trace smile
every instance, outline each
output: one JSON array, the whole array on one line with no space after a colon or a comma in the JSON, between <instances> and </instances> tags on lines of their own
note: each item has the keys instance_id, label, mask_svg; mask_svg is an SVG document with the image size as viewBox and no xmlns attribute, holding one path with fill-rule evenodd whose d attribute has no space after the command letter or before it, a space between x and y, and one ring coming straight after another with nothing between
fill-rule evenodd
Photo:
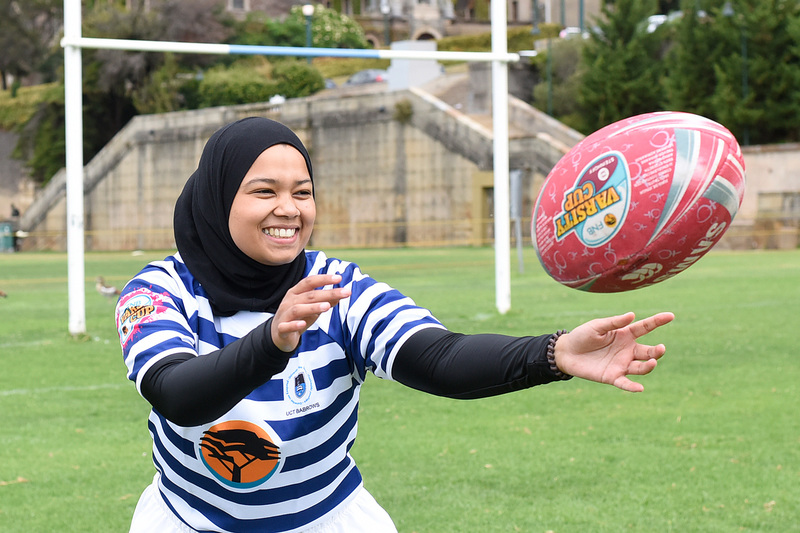
<instances>
[{"instance_id":1,"label":"smile","mask_svg":"<svg viewBox=\"0 0 800 533\"><path fill-rule=\"evenodd\" d=\"M295 228L264 228L262 231L263 233L272 237L279 238L291 238L295 236L297 229Z\"/></svg>"}]
</instances>

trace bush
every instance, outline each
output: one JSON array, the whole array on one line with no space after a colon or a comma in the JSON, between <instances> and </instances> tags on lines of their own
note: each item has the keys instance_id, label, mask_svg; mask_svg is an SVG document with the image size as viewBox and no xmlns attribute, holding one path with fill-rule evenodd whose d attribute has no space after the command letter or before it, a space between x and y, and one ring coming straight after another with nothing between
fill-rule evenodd
<instances>
[{"instance_id":1,"label":"bush","mask_svg":"<svg viewBox=\"0 0 800 533\"><path fill-rule=\"evenodd\" d=\"M319 57L313 60L314 67L318 69L324 78L348 77L358 71L372 68L381 69L387 69L392 62L388 59L352 58Z\"/></svg>"},{"instance_id":2,"label":"bush","mask_svg":"<svg viewBox=\"0 0 800 533\"><path fill-rule=\"evenodd\" d=\"M267 101L273 96L279 93L278 85L258 70L250 68L246 62L238 62L230 67L217 67L207 70L199 85L198 90L198 108L226 105L233 105Z\"/></svg>"},{"instance_id":3,"label":"bush","mask_svg":"<svg viewBox=\"0 0 800 533\"><path fill-rule=\"evenodd\" d=\"M138 113L145 114L169 112L179 110L185 106L184 99L180 90L183 83L194 81L190 78L182 77L178 70L178 65L173 54L165 54L164 64L159 69L152 73L143 86L133 91L133 100Z\"/></svg>"},{"instance_id":4,"label":"bush","mask_svg":"<svg viewBox=\"0 0 800 533\"><path fill-rule=\"evenodd\" d=\"M63 86L55 83L51 83L36 86L20 87L17 92L16 96L12 96L11 90L0 91L0 129L11 131L24 125L34 114L42 101L56 98L63 93Z\"/></svg>"},{"instance_id":5,"label":"bush","mask_svg":"<svg viewBox=\"0 0 800 533\"><path fill-rule=\"evenodd\" d=\"M304 61L284 61L275 65L272 72L274 80L280 94L288 98L303 97L308 96L324 89L324 79L318 70Z\"/></svg>"},{"instance_id":6,"label":"bush","mask_svg":"<svg viewBox=\"0 0 800 533\"><path fill-rule=\"evenodd\" d=\"M20 137L13 154L15 158L24 159L32 177L36 182L42 184L47 182L65 163L65 138L64 105L63 95L60 99L53 93L53 98L40 103L37 110L26 124L20 131Z\"/></svg>"},{"instance_id":7,"label":"bush","mask_svg":"<svg viewBox=\"0 0 800 533\"><path fill-rule=\"evenodd\" d=\"M12 156L18 159L25 160L31 176L38 184L45 184L65 163L65 114L64 91L63 84L43 93L43 99L37 104L36 111L19 131L20 136ZM130 100L118 98L114 95L100 92L83 92L83 156L84 164L88 163L108 142L137 112Z\"/></svg>"},{"instance_id":8,"label":"bush","mask_svg":"<svg viewBox=\"0 0 800 533\"><path fill-rule=\"evenodd\" d=\"M355 48L360 49L369 48L369 44L361 26L351 18L332 9L326 8L321 4L317 4L312 19L312 46L317 47L344 48ZM302 13L302 6L296 5L291 8L290 13L286 20L286 24L301 24L305 28L305 18Z\"/></svg>"},{"instance_id":9,"label":"bush","mask_svg":"<svg viewBox=\"0 0 800 533\"><path fill-rule=\"evenodd\" d=\"M485 33L445 37L437 41L438 51L491 51L491 32ZM534 37L531 33L532 26L520 26L522 27L509 28L507 32L507 46L509 52L517 52L521 50L529 50L533 48ZM537 38L557 37L560 26L553 24L539 24L540 33Z\"/></svg>"},{"instance_id":10,"label":"bush","mask_svg":"<svg viewBox=\"0 0 800 533\"><path fill-rule=\"evenodd\" d=\"M262 57L253 57L238 61L229 67L218 66L208 71L200 82L188 80L180 87L187 105L193 101L197 101L197 108L269 101L272 96L281 95L290 98L308 96L324 89L324 80L321 74L304 60L284 59L274 64Z\"/></svg>"}]
</instances>

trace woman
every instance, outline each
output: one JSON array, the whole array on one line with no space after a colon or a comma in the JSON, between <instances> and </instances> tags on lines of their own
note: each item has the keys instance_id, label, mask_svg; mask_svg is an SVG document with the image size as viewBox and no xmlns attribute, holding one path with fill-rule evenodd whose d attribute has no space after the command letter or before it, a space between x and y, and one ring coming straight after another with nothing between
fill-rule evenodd
<instances>
[{"instance_id":1,"label":"woman","mask_svg":"<svg viewBox=\"0 0 800 533\"><path fill-rule=\"evenodd\" d=\"M363 274L355 264L306 250L316 217L311 159L302 143L287 127L268 119L251 117L225 126L212 136L176 204L174 224L178 253L144 268L123 290L117 307L116 320L129 377L153 407L149 419L156 475L137 505L130 531L395 532L391 519L362 486L362 478L348 452L356 437L359 390L368 372L430 393L458 398L481 398L576 376L636 392L643 388L626 377L650 373L666 348L638 344L635 339L674 318L665 312L635 323L631 314L591 321L568 333L519 338L496 335L462 335L448 331L431 313L390 287Z\"/></svg>"}]
</instances>

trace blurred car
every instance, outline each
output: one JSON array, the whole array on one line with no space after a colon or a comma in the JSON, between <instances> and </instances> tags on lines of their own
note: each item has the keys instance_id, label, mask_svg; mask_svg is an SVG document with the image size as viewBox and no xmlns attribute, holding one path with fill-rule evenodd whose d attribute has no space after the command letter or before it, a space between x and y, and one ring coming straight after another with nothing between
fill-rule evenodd
<instances>
[{"instance_id":1,"label":"blurred car","mask_svg":"<svg viewBox=\"0 0 800 533\"><path fill-rule=\"evenodd\" d=\"M559 33L559 37L563 39L570 39L578 37L585 39L588 39L590 35L588 31L582 30L578 27L567 27L562 29Z\"/></svg>"},{"instance_id":2,"label":"blurred car","mask_svg":"<svg viewBox=\"0 0 800 533\"><path fill-rule=\"evenodd\" d=\"M647 17L647 24L646 29L647 33L653 33L657 28L668 21L667 15L658 14Z\"/></svg>"},{"instance_id":3,"label":"blurred car","mask_svg":"<svg viewBox=\"0 0 800 533\"><path fill-rule=\"evenodd\" d=\"M364 84L384 82L388 81L388 73L386 70L378 69L368 69L357 72L345 81L344 85L359 85Z\"/></svg>"}]
</instances>

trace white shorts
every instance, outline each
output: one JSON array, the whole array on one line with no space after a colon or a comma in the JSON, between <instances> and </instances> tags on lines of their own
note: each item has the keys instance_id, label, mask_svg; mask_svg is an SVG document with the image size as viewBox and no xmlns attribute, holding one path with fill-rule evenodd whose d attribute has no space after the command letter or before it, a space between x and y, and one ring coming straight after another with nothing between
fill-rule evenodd
<instances>
[{"instance_id":1,"label":"white shorts","mask_svg":"<svg viewBox=\"0 0 800 533\"><path fill-rule=\"evenodd\" d=\"M361 487L347 504L333 516L321 523L300 531L304 533L398 533L388 513L377 502L367 490ZM156 480L143 491L133 515L130 533L196 533L175 516L162 499L158 489Z\"/></svg>"}]
</instances>

